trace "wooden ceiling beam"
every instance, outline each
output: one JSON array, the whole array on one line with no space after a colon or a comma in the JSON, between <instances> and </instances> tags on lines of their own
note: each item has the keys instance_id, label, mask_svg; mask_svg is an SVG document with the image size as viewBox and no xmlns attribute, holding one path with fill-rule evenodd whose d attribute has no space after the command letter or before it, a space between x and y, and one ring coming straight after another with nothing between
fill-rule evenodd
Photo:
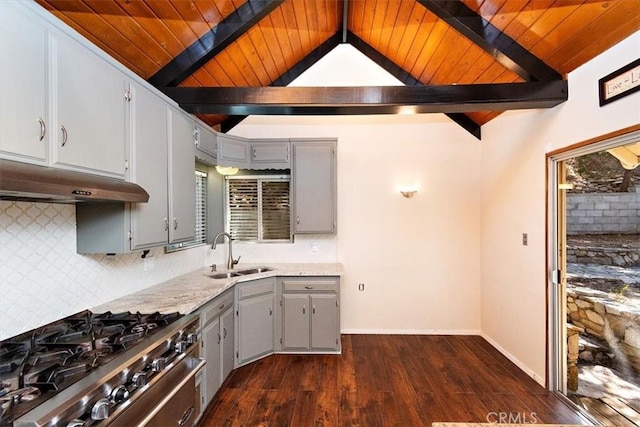
<instances>
[{"instance_id":1,"label":"wooden ceiling beam","mask_svg":"<svg viewBox=\"0 0 640 427\"><path fill-rule=\"evenodd\" d=\"M545 81L562 80L561 75L496 27L468 7L461 0L416 0L422 5L495 58L501 64L527 81Z\"/></svg>"},{"instance_id":2,"label":"wooden ceiling beam","mask_svg":"<svg viewBox=\"0 0 640 427\"><path fill-rule=\"evenodd\" d=\"M342 39L342 32L338 31L332 36L297 63L290 69L276 79L270 86L283 87L288 85L338 45ZM236 115L228 118L221 123L221 132L226 133L247 117L246 115Z\"/></svg>"},{"instance_id":3,"label":"wooden ceiling beam","mask_svg":"<svg viewBox=\"0 0 640 427\"><path fill-rule=\"evenodd\" d=\"M567 100L568 88L566 80L545 82L455 85L439 86L379 86L357 87L228 87L212 88L190 87L165 87L160 89L187 111L194 114L261 115L347 115L380 114L445 113L459 113L477 111L501 111L517 109L528 109L551 108Z\"/></svg>"},{"instance_id":4,"label":"wooden ceiling beam","mask_svg":"<svg viewBox=\"0 0 640 427\"><path fill-rule=\"evenodd\" d=\"M285 0L248 0L198 40L192 44L147 80L156 87L176 86L245 33L249 29L272 11L282 4Z\"/></svg>"},{"instance_id":5,"label":"wooden ceiling beam","mask_svg":"<svg viewBox=\"0 0 640 427\"><path fill-rule=\"evenodd\" d=\"M405 85L408 86L421 86L423 84L402 68L390 60L350 31L347 34L347 40L351 45ZM481 127L464 113L445 113L448 117L466 130L479 140L481 139Z\"/></svg>"}]
</instances>

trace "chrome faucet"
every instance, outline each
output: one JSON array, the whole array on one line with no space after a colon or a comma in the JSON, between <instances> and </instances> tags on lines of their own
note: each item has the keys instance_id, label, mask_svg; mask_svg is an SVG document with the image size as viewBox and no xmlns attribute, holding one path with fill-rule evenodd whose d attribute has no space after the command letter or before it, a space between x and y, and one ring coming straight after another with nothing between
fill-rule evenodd
<instances>
[{"instance_id":1,"label":"chrome faucet","mask_svg":"<svg viewBox=\"0 0 640 427\"><path fill-rule=\"evenodd\" d=\"M235 260L233 259L232 250L232 239L231 235L225 232L221 232L216 235L213 241L212 248L214 250L216 249L218 238L221 236L226 236L228 240L228 252L227 269L233 269L234 265L238 264L241 257Z\"/></svg>"}]
</instances>

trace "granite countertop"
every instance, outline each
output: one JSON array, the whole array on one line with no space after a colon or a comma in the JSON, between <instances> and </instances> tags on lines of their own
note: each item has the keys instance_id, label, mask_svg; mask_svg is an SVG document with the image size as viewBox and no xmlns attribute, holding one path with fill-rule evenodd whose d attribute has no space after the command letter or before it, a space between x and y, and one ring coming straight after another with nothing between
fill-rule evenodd
<instances>
[{"instance_id":1,"label":"granite countertop","mask_svg":"<svg viewBox=\"0 0 640 427\"><path fill-rule=\"evenodd\" d=\"M214 279L208 276L217 273L221 273L227 270L222 270L212 273L209 267L203 268L158 284L134 293L95 307L91 309L94 313L111 312L123 312L127 311L145 313L159 312L166 313L179 312L185 314L190 314L237 283L263 278L278 276L342 276L344 267L339 263L310 263L306 264L243 264L234 270L240 270L262 266L267 266L273 270L260 273L223 279Z\"/></svg>"}]
</instances>

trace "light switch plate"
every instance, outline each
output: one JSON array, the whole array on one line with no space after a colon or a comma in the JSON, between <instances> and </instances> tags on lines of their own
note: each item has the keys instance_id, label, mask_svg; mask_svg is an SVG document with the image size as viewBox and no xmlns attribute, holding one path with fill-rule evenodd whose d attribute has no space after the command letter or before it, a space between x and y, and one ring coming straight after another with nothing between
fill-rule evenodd
<instances>
[{"instance_id":1,"label":"light switch plate","mask_svg":"<svg viewBox=\"0 0 640 427\"><path fill-rule=\"evenodd\" d=\"M527 233L523 233L522 236L522 244L523 246L527 246L528 244L528 235Z\"/></svg>"}]
</instances>

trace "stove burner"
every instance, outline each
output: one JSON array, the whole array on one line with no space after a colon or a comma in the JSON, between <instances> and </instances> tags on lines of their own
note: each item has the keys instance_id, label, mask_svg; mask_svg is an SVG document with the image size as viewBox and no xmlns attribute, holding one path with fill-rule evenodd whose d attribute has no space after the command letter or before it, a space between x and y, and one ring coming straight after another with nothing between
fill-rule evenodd
<instances>
[{"instance_id":1,"label":"stove burner","mask_svg":"<svg viewBox=\"0 0 640 427\"><path fill-rule=\"evenodd\" d=\"M144 314L127 312L94 314L88 310L0 342L0 401L2 405L2 413L0 417L0 426L10 425L12 421L55 394L81 379L94 369L111 361L120 353L134 346L150 335L181 317L180 313L162 314L158 313Z\"/></svg>"}]
</instances>

